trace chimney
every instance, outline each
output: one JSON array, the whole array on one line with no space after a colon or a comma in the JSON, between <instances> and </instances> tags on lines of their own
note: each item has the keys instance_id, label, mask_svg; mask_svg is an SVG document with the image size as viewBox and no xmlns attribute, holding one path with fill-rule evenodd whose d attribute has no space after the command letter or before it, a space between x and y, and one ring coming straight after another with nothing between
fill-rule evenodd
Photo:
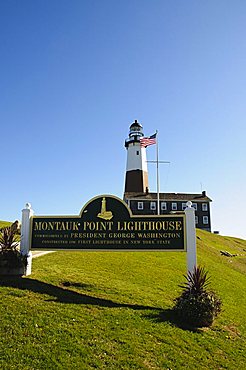
<instances>
[{"instance_id":1,"label":"chimney","mask_svg":"<svg viewBox=\"0 0 246 370\"><path fill-rule=\"evenodd\" d=\"M206 195L206 191L202 191L202 196L205 197Z\"/></svg>"}]
</instances>

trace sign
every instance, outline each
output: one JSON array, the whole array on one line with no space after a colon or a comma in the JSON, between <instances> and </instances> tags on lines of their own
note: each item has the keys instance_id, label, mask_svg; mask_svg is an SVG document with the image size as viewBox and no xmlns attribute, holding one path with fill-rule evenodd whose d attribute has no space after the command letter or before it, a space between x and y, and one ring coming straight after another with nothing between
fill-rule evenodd
<instances>
[{"instance_id":1,"label":"sign","mask_svg":"<svg viewBox=\"0 0 246 370\"><path fill-rule=\"evenodd\" d=\"M120 199L114 196L108 195L102 195L94 198L87 203L83 208L79 216L32 216L31 221L31 249L48 249L57 250L62 249L75 250L163 250L186 251L185 213L162 215L158 216L148 215L144 216L134 215L125 203Z\"/></svg>"}]
</instances>

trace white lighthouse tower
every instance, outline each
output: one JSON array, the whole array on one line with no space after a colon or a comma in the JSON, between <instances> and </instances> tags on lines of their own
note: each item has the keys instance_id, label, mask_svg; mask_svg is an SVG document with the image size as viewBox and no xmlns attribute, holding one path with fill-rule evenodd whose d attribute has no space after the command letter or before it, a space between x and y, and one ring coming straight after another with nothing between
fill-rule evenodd
<instances>
[{"instance_id":1,"label":"white lighthouse tower","mask_svg":"<svg viewBox=\"0 0 246 370\"><path fill-rule=\"evenodd\" d=\"M130 125L129 137L125 141L125 146L127 150L127 161L125 183L125 193L134 192L148 192L148 174L146 154L146 148L140 146L140 138L144 136L142 129L143 129L142 125L136 120Z\"/></svg>"}]
</instances>

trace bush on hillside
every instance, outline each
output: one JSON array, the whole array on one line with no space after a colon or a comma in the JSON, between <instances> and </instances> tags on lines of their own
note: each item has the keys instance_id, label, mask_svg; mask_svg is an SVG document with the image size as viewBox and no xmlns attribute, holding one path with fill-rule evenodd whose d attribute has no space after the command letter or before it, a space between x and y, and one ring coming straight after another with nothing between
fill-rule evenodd
<instances>
[{"instance_id":1,"label":"bush on hillside","mask_svg":"<svg viewBox=\"0 0 246 370\"><path fill-rule=\"evenodd\" d=\"M0 268L2 267L10 269L13 268L18 268L23 266L26 267L27 263L27 256L23 256L18 249L19 244L18 242L19 238L15 229L10 227L5 227L7 228L2 229L0 233Z\"/></svg>"},{"instance_id":2,"label":"bush on hillside","mask_svg":"<svg viewBox=\"0 0 246 370\"><path fill-rule=\"evenodd\" d=\"M212 291L207 290L207 288L210 283L210 278L207 273L203 267L194 268L193 272L188 272L187 276L184 275L186 282L180 286L183 290L180 296L175 299L175 304L174 309L177 313L180 319L184 322L194 327L206 327L211 326L214 320L221 311L221 307L222 303L218 296Z\"/></svg>"}]
</instances>

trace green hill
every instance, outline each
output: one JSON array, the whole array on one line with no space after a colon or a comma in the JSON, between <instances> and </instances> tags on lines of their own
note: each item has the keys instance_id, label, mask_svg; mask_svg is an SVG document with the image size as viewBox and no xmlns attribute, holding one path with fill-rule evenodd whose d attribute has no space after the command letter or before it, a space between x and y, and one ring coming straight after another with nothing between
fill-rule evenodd
<instances>
[{"instance_id":1,"label":"green hill","mask_svg":"<svg viewBox=\"0 0 246 370\"><path fill-rule=\"evenodd\" d=\"M173 300L180 292L178 285L184 281L183 275L186 271L186 254L169 252L57 252L33 259L33 274L18 281L1 279L0 288L1 299L0 304L1 323L0 330L0 368L5 370L12 369L126 369L233 369L245 367L246 329L245 317L246 297L245 293L246 279L246 241L235 238L224 237L197 230L198 263L207 269L212 279L212 287L223 300L223 311L212 328L195 331L184 329L180 323L175 322L172 312ZM227 257L220 254L221 249L237 256Z\"/></svg>"},{"instance_id":2,"label":"green hill","mask_svg":"<svg viewBox=\"0 0 246 370\"><path fill-rule=\"evenodd\" d=\"M2 229L2 228L10 226L12 223L7 221L0 221L0 229Z\"/></svg>"}]
</instances>

